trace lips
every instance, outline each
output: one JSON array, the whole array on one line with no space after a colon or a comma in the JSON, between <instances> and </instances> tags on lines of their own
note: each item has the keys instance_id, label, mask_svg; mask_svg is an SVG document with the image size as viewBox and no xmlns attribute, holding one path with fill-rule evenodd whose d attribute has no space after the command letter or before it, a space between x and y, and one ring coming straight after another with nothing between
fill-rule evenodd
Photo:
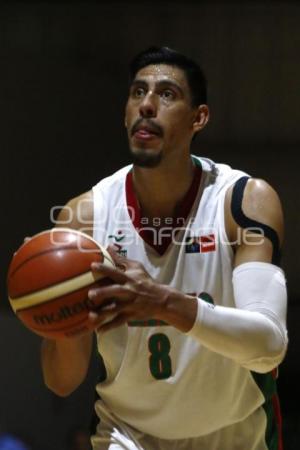
<instances>
[{"instance_id":1,"label":"lips","mask_svg":"<svg viewBox=\"0 0 300 450\"><path fill-rule=\"evenodd\" d=\"M151 124L138 124L133 127L133 131L132 133L135 138L142 140L147 140L155 138L161 136L161 131L158 127Z\"/></svg>"},{"instance_id":2,"label":"lips","mask_svg":"<svg viewBox=\"0 0 300 450\"><path fill-rule=\"evenodd\" d=\"M151 139L158 136L157 135L157 134L145 129L139 129L134 133L134 137L138 139Z\"/></svg>"}]
</instances>

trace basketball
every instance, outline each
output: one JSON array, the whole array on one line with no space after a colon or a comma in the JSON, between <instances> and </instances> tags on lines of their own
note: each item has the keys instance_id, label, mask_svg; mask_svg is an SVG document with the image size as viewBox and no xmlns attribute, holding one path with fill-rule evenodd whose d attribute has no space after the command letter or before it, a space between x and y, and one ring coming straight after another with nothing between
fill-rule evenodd
<instances>
[{"instance_id":1,"label":"basketball","mask_svg":"<svg viewBox=\"0 0 300 450\"><path fill-rule=\"evenodd\" d=\"M93 273L90 266L92 262L100 262L113 267L114 263L108 252L94 240L86 234L75 230L64 228L54 228L35 235L21 246L14 255L9 267L7 280L9 300L13 310L19 319L31 330L41 336L54 339L79 335L91 329L88 319L88 312L97 308L97 302L88 298L88 292L91 287L110 284L111 280L98 273Z\"/></svg>"}]
</instances>

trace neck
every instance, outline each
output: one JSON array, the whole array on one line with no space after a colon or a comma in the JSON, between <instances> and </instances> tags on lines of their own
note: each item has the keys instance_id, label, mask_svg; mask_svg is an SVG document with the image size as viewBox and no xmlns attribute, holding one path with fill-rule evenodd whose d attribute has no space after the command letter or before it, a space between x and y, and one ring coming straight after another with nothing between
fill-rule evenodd
<instances>
[{"instance_id":1,"label":"neck","mask_svg":"<svg viewBox=\"0 0 300 450\"><path fill-rule=\"evenodd\" d=\"M148 218L159 217L163 218L168 217L173 217L179 204L184 197L192 183L194 172L194 167L190 155L187 157L178 158L160 164L160 166L155 168L142 168L135 165L133 169L133 183L143 216Z\"/></svg>"}]
</instances>

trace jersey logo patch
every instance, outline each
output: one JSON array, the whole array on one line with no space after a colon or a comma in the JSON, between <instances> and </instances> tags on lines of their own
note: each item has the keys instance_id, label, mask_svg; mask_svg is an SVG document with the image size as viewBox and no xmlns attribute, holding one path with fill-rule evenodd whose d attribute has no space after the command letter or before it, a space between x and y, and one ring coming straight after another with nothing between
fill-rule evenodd
<instances>
[{"instance_id":1,"label":"jersey logo patch","mask_svg":"<svg viewBox=\"0 0 300 450\"><path fill-rule=\"evenodd\" d=\"M211 234L199 236L195 236L186 238L185 249L185 253L206 253L216 251L216 241L215 234Z\"/></svg>"},{"instance_id":2,"label":"jersey logo patch","mask_svg":"<svg viewBox=\"0 0 300 450\"><path fill-rule=\"evenodd\" d=\"M127 257L127 250L123 248L123 245L119 243L124 240L125 236L121 230L119 230L116 235L112 234L111 233L108 237L109 239L113 239L114 243L114 246L116 251L120 256Z\"/></svg>"}]
</instances>

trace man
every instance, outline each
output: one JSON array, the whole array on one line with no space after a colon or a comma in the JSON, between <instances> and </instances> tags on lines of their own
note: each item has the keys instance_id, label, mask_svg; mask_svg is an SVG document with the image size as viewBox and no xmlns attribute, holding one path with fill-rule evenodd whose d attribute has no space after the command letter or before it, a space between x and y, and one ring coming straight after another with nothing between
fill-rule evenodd
<instances>
[{"instance_id":1,"label":"man","mask_svg":"<svg viewBox=\"0 0 300 450\"><path fill-rule=\"evenodd\" d=\"M100 422L92 442L94 450L140 449L147 450L257 450L282 448L275 382L276 368L283 358L287 347L286 317L286 287L283 272L277 265L283 236L283 223L281 206L276 192L264 181L250 178L242 172L233 170L228 166L190 155L190 145L193 137L205 127L209 117L204 76L196 63L173 50L164 47L148 49L137 56L130 66L131 82L125 117L125 122L133 164L104 179L90 191L72 200L60 214L58 222L64 222L72 210L70 226L88 232L102 245L117 244L117 254L110 250L116 263L116 270L94 263L91 270L103 272L115 282L110 286L91 289L89 295L100 307L88 315L97 332L98 347L106 369L106 379L96 387L100 397L95 406ZM91 353L92 335L88 334L77 338L42 342L42 361L45 383L57 394L64 396L72 392L85 378ZM88 223L93 223L92 230L87 231ZM191 242L198 242L199 246L190 246Z\"/></svg>"}]
</instances>

